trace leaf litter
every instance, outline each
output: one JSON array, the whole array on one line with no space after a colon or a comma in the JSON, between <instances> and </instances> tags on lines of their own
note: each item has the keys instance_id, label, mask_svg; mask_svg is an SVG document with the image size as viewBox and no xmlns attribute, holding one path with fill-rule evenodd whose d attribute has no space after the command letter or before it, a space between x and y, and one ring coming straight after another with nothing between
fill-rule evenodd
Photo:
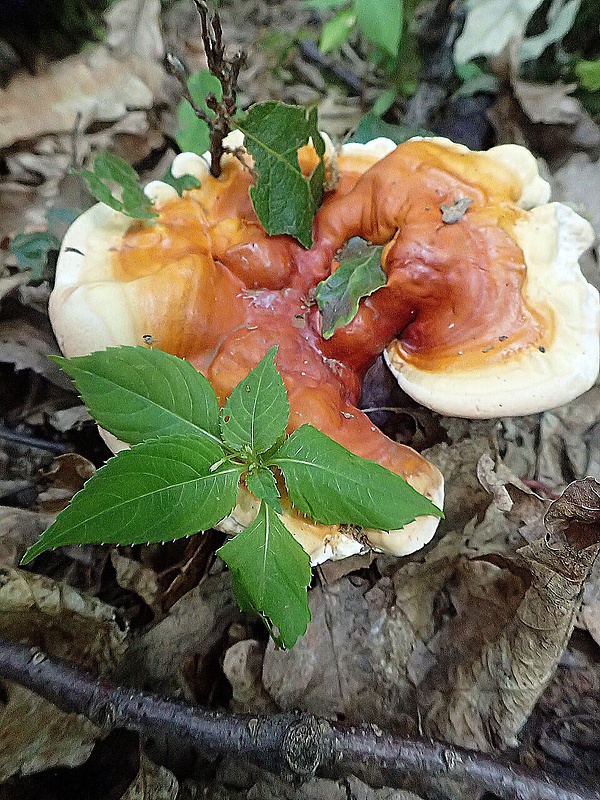
<instances>
[{"instance_id":1,"label":"leaf litter","mask_svg":"<svg viewBox=\"0 0 600 800\"><path fill-rule=\"evenodd\" d=\"M165 608L163 594L188 561L178 548L142 553L122 548L111 552L113 574L83 581L92 593L113 580L120 594L111 589L117 607L136 598L143 622L133 638L113 626L110 607L97 606L105 636L114 637L103 670L121 664L118 680L222 707L228 704L255 714L276 707L305 707L321 714L371 721L411 734L421 731L485 749L513 746L517 740L532 762L596 770L582 754L598 748L598 735L589 719L600 713L597 661L589 647L600 643L600 567L594 566L576 619L577 597L596 545L576 549L568 531L587 544L598 518L577 520L581 507L597 508L595 493L563 502L559 516L550 516L554 553L544 543L543 513L569 482L600 473L600 424L598 386L567 407L528 418L477 423L442 419L396 397L366 404L400 410L388 414L389 432L409 443L423 437L447 479L447 515L437 540L425 551L400 561L382 556L353 562L355 572L346 573L344 563L323 569L311 594L312 626L289 654L266 647L261 632L233 604L227 573L209 560L201 566L202 583ZM1 181L3 233L48 229L47 208L83 209L90 201L66 174L76 152L77 166L94 151L108 146L142 166L142 178L154 177L151 152L170 159L166 135L173 136L177 119L160 104L174 90L161 66L165 40L181 42L193 68L205 65L184 2L164 10L162 36L156 0L129 0L114 4L110 32L103 43L54 65L46 74L15 77L1 106L12 123L1 129L8 173ZM251 49L250 66L242 76L241 103L264 100L319 101L326 129L340 138L360 119L360 99L329 85L285 36L308 24L312 12L290 0L277 5L254 0L224 7L225 37L232 45ZM557 198L568 200L599 228L594 179L599 131L563 84L524 85L513 76L514 99L498 128L513 141L544 141ZM51 416L73 407L74 395L53 384L45 354L53 348L44 325L31 322L30 304L42 309L48 288L25 285L30 276L15 270L11 255L0 249L0 309L5 336L2 378L11 395L2 401L3 425L20 401L19 417L32 420L25 433L49 436ZM47 650L95 667L77 648L98 640L94 622L80 622L71 605L87 613L89 598L43 581L43 592L27 574L8 586L26 586L30 595L54 597L50 625L46 605L5 615L19 639L32 616L45 622L41 630ZM400 798L401 792L370 789L356 779L347 786L316 778L299 790L261 772L224 766L210 789L215 797L329 797ZM66 736L57 734L55 710L42 711L26 694L22 704L46 733L21 745L14 727L2 737L3 747L13 739L6 773L46 768L57 762L47 748L46 732L61 743L60 763L82 763L99 735L76 724ZM78 487L73 477L64 486L38 485L35 505L4 506L0 512L0 552L6 571L14 565L62 500ZM7 479L34 485L32 449L0 439L0 461ZM173 796L173 778L161 775L156 795L148 788L152 769L143 756L138 776L123 796ZM507 710L499 680L508 664L508 679L519 683ZM348 61L362 78L373 71L352 49ZM77 643L65 633L74 624L90 627ZM598 284L598 261L593 253L587 261L587 274ZM40 113L51 88L60 90L54 107ZM282 39L270 49L261 46L275 26ZM79 86L81 121L68 100ZM107 451L83 448L99 467ZM65 432L79 446L89 428ZM193 796L200 783L188 781L182 796ZM464 796L456 787L444 787L446 797ZM567 650L568 631L574 623L579 626ZM518 669L526 669L529 683L524 690ZM122 662L122 651L131 637L130 657ZM52 570L76 555L68 551Z\"/></svg>"}]
</instances>

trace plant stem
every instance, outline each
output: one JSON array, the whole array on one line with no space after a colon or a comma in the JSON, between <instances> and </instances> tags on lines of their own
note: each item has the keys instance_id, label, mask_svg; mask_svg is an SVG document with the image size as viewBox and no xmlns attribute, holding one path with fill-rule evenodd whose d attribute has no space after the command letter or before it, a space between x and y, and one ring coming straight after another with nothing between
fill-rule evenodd
<instances>
[{"instance_id":1,"label":"plant stem","mask_svg":"<svg viewBox=\"0 0 600 800\"><path fill-rule=\"evenodd\" d=\"M412 741L383 733L374 726L337 724L305 714L288 713L256 718L189 707L116 685L102 678L94 678L79 668L45 655L37 649L0 639L0 676L17 682L50 701L65 711L83 714L106 731L115 728L125 728L146 735L158 735L186 741L201 754L212 756L226 755L247 759L269 770L301 779L323 772L332 777L339 777L365 767L376 767L384 770L390 785L398 784L406 773L468 781L503 798L518 798L522 800L600 800L600 791L551 776L540 771L532 772L506 760L433 741Z\"/></svg>"}]
</instances>

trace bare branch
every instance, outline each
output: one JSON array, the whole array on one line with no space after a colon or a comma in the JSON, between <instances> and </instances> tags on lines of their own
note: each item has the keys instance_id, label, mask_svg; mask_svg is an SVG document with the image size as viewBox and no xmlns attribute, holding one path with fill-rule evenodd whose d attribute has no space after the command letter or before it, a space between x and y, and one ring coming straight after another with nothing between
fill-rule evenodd
<instances>
[{"instance_id":1,"label":"bare branch","mask_svg":"<svg viewBox=\"0 0 600 800\"><path fill-rule=\"evenodd\" d=\"M391 786L399 783L404 775L439 776L469 782L502 798L519 798L523 800L600 800L600 790L549 776L540 770L533 772L502 759L433 741L411 741L383 733L374 726L334 723L305 714L283 714L253 718L189 707L92 677L79 668L45 655L37 649L0 639L0 676L17 682L52 702L64 711L83 714L106 731L115 728L124 728L148 735L184 740L205 756L230 755L246 759L272 771L303 779L320 772L336 778L365 766L383 768Z\"/></svg>"}]
</instances>

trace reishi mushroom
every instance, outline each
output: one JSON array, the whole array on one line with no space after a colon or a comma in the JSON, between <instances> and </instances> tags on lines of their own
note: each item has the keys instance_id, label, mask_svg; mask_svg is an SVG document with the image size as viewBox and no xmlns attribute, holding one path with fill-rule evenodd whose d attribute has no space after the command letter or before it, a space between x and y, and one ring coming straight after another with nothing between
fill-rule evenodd
<instances>
[{"instance_id":1,"label":"reishi mushroom","mask_svg":"<svg viewBox=\"0 0 600 800\"><path fill-rule=\"evenodd\" d=\"M279 345L276 360L291 401L290 432L307 421L356 454L395 471L441 507L444 481L438 470L414 450L390 440L357 408L364 375L381 351L403 390L425 405L446 414L476 418L534 413L566 402L592 386L599 368L599 294L581 275L577 258L593 241L591 226L566 206L548 201L549 187L539 176L535 159L525 148L510 144L475 153L448 140L415 138L397 147L388 139L343 146L336 157L337 183L314 218L312 247L308 251L289 236L267 236L254 212L247 192L253 178L236 157L224 155L220 178L210 176L207 160L186 152L174 158L172 175L193 174L202 184L180 199L173 188L155 180L145 188L160 214L156 222L136 222L99 203L74 222L63 242L49 312L61 350L69 357L112 346L141 344L150 335L156 347L188 360L209 378L221 402L273 344ZM314 287L330 274L336 254L353 236L384 246L382 266L388 277L386 286L361 302L357 316L326 341L320 334L320 313L314 302ZM387 532L318 525L284 505L285 522L316 564L374 547L399 556L414 552L429 541L437 528L438 517L422 517L398 531ZM242 487L233 513L219 527L234 534L250 524L259 503ZM299 151L300 165L309 173L315 156L310 146ZM243 137L234 131L228 144L241 148ZM121 445L108 435L107 440L115 452Z\"/></svg>"}]
</instances>

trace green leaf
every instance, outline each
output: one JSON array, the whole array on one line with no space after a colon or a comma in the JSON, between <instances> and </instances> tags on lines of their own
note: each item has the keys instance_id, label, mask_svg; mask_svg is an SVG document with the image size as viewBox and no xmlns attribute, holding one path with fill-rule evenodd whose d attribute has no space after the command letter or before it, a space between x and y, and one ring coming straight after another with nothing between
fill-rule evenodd
<instances>
[{"instance_id":1,"label":"green leaf","mask_svg":"<svg viewBox=\"0 0 600 800\"><path fill-rule=\"evenodd\" d=\"M588 91L593 92L600 90L600 57L594 61L581 60L576 64L574 69L578 79L582 88Z\"/></svg>"},{"instance_id":2,"label":"green leaf","mask_svg":"<svg viewBox=\"0 0 600 800\"><path fill-rule=\"evenodd\" d=\"M190 103L184 99L178 106L178 128L175 134L176 141L182 151L191 152L202 155L208 151L210 146L210 132L208 124L197 116ZM213 94L218 101L222 101L222 86L218 78L205 69L193 73L188 79L187 85L194 102L210 117L214 117L214 113L206 103L207 96Z\"/></svg>"},{"instance_id":3,"label":"green leaf","mask_svg":"<svg viewBox=\"0 0 600 800\"><path fill-rule=\"evenodd\" d=\"M235 452L240 451L257 455L264 453L272 447L285 433L289 417L289 402L283 381L274 364L276 347L272 347L256 367L234 388L223 409L219 420L221 433L224 443Z\"/></svg>"},{"instance_id":4,"label":"green leaf","mask_svg":"<svg viewBox=\"0 0 600 800\"><path fill-rule=\"evenodd\" d=\"M233 591L242 610L254 611L262 617L277 645L289 649L294 645L298 637L304 634L310 618L307 595L307 588L311 579L310 558L269 506L263 502L253 523L218 550L217 554L227 563L232 574Z\"/></svg>"},{"instance_id":5,"label":"green leaf","mask_svg":"<svg viewBox=\"0 0 600 800\"><path fill-rule=\"evenodd\" d=\"M178 127L175 134L175 138L178 145L182 152L191 152L199 155L203 155L210 149L210 130L207 122L197 117L195 111L187 100L183 98L178 107Z\"/></svg>"},{"instance_id":6,"label":"green leaf","mask_svg":"<svg viewBox=\"0 0 600 800\"><path fill-rule=\"evenodd\" d=\"M400 477L376 463L359 458L310 425L304 425L291 435L273 455L269 464L279 467L283 473L291 502L300 511L315 521L325 524L353 524L365 527L386 530L397 530L422 515L442 516L442 512L429 500L419 493Z\"/></svg>"},{"instance_id":7,"label":"green leaf","mask_svg":"<svg viewBox=\"0 0 600 800\"><path fill-rule=\"evenodd\" d=\"M343 5L347 5L347 1L346 3L345 0L304 0L303 4L305 7L318 9L321 10L325 10L339 7Z\"/></svg>"},{"instance_id":8,"label":"green leaf","mask_svg":"<svg viewBox=\"0 0 600 800\"><path fill-rule=\"evenodd\" d=\"M381 137L389 138L397 144L399 144L415 136L428 137L433 137L435 134L424 129L401 125L394 125L386 122L371 111L362 117L350 141L360 143L366 143L376 138Z\"/></svg>"},{"instance_id":9,"label":"green leaf","mask_svg":"<svg viewBox=\"0 0 600 800\"><path fill-rule=\"evenodd\" d=\"M402 33L403 21L403 7L402 0L359 0L355 0L354 9L358 26L367 40L388 53L393 57L397 56Z\"/></svg>"},{"instance_id":10,"label":"green leaf","mask_svg":"<svg viewBox=\"0 0 600 800\"><path fill-rule=\"evenodd\" d=\"M387 112L396 100L398 93L397 89L395 87L383 91L376 99L371 109L371 113L379 117L380 117Z\"/></svg>"},{"instance_id":11,"label":"green leaf","mask_svg":"<svg viewBox=\"0 0 600 800\"><path fill-rule=\"evenodd\" d=\"M178 177L173 176L169 169L162 177L161 180L176 189L179 195L182 196L184 191L188 191L200 187L201 183L195 176L189 174L185 174Z\"/></svg>"},{"instance_id":12,"label":"green leaf","mask_svg":"<svg viewBox=\"0 0 600 800\"><path fill-rule=\"evenodd\" d=\"M317 153L324 153L325 145L316 129L316 114L301 107L272 102L255 105L235 122L245 135L245 146L253 158L258 177L255 185L250 188L250 195L254 209L262 225L269 234L290 234L306 247L312 246L312 222L317 209L322 186L318 187L318 182L304 176L300 170L297 154L298 149L307 144L312 135ZM318 175L324 176L324 168L322 164Z\"/></svg>"},{"instance_id":13,"label":"green leaf","mask_svg":"<svg viewBox=\"0 0 600 800\"><path fill-rule=\"evenodd\" d=\"M341 265L327 278L316 287L315 297L322 316L321 334L326 339L331 338L337 328L348 324L356 316L361 298L368 296L386 284L387 276L381 266L382 246L374 246L362 241L361 245L346 248L345 256L339 259Z\"/></svg>"},{"instance_id":14,"label":"green leaf","mask_svg":"<svg viewBox=\"0 0 600 800\"><path fill-rule=\"evenodd\" d=\"M60 245L58 238L47 230L29 233L19 233L9 242L8 250L16 257L18 270L31 270L31 279L35 281L43 278L50 250L58 249Z\"/></svg>"},{"instance_id":15,"label":"green leaf","mask_svg":"<svg viewBox=\"0 0 600 800\"><path fill-rule=\"evenodd\" d=\"M282 508L279 499L279 492L275 476L271 470L265 467L259 467L259 468L247 474L246 479L247 489L259 499L263 500L273 508L277 513L282 513Z\"/></svg>"},{"instance_id":16,"label":"green leaf","mask_svg":"<svg viewBox=\"0 0 600 800\"><path fill-rule=\"evenodd\" d=\"M151 219L157 216L150 201L138 184L139 177L135 171L127 162L111 153L106 152L95 155L93 170L82 170L78 172L86 181L90 191L97 200L126 215L138 219ZM121 199L113 193L112 184L118 185L121 190Z\"/></svg>"},{"instance_id":17,"label":"green leaf","mask_svg":"<svg viewBox=\"0 0 600 800\"><path fill-rule=\"evenodd\" d=\"M213 526L229 514L236 502L237 488L243 467L226 461L211 471L214 464L224 460L224 450L210 439L186 435L179 435L142 443L115 456L91 478L35 545L28 550L23 559L24 564L45 550L68 544L104 543L129 544L165 541L190 535Z\"/></svg>"},{"instance_id":18,"label":"green leaf","mask_svg":"<svg viewBox=\"0 0 600 800\"><path fill-rule=\"evenodd\" d=\"M353 9L349 8L340 11L323 25L319 42L319 48L323 53L327 53L339 47L347 41L349 34L356 22L356 16Z\"/></svg>"},{"instance_id":19,"label":"green leaf","mask_svg":"<svg viewBox=\"0 0 600 800\"><path fill-rule=\"evenodd\" d=\"M123 441L133 445L152 438L180 434L192 436L208 434L218 443L219 428L218 424L219 408L215 393L209 382L187 362L159 350L136 347L119 347L69 359L58 357L53 358L72 378L90 412L100 425Z\"/></svg>"}]
</instances>

